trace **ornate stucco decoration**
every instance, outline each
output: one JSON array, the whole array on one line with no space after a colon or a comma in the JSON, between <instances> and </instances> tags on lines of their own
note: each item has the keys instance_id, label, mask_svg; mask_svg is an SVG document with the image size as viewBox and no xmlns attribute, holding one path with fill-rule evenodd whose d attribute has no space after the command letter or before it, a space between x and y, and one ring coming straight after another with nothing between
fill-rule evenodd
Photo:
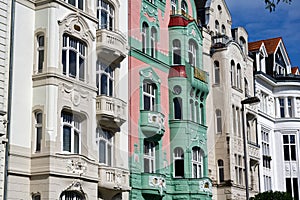
<instances>
[{"instance_id":1,"label":"ornate stucco decoration","mask_svg":"<svg viewBox=\"0 0 300 200\"><path fill-rule=\"evenodd\" d=\"M163 190L166 189L166 182L164 178L163 177L153 176L149 176L149 186L157 188L159 188L160 194L161 195L163 195Z\"/></svg>"},{"instance_id":2,"label":"ornate stucco decoration","mask_svg":"<svg viewBox=\"0 0 300 200\"><path fill-rule=\"evenodd\" d=\"M161 80L157 77L156 76L158 75L154 75L151 69L146 70L140 71L140 75L147 79L148 79L154 82L155 83L161 83Z\"/></svg>"},{"instance_id":3,"label":"ornate stucco decoration","mask_svg":"<svg viewBox=\"0 0 300 200\"><path fill-rule=\"evenodd\" d=\"M62 83L61 88L62 86L62 90L61 91L66 94L69 94L69 97L71 101L74 105L74 106L78 106L81 103L82 99L86 99L88 102L88 98L89 92L86 91L79 87L77 87L73 84Z\"/></svg>"},{"instance_id":4,"label":"ornate stucco decoration","mask_svg":"<svg viewBox=\"0 0 300 200\"><path fill-rule=\"evenodd\" d=\"M212 185L210 181L208 180L200 180L199 183L199 188L200 192L212 193Z\"/></svg>"},{"instance_id":5,"label":"ornate stucco decoration","mask_svg":"<svg viewBox=\"0 0 300 200\"><path fill-rule=\"evenodd\" d=\"M67 33L71 35L75 36L81 39L87 41L85 42L95 41L95 37L96 38L91 31L86 21L77 13L74 13L70 14L62 20L59 20L58 23L60 27L61 32L63 33Z\"/></svg>"},{"instance_id":6,"label":"ornate stucco decoration","mask_svg":"<svg viewBox=\"0 0 300 200\"><path fill-rule=\"evenodd\" d=\"M148 20L154 22L158 23L159 19L158 21L158 12L156 7L155 9L153 5L149 5L149 3L147 2L143 2L142 5L142 12L146 18L148 15Z\"/></svg>"},{"instance_id":7,"label":"ornate stucco decoration","mask_svg":"<svg viewBox=\"0 0 300 200\"><path fill-rule=\"evenodd\" d=\"M87 169L87 164L86 162L79 159L72 159L67 161L67 171L72 173L82 175L86 173Z\"/></svg>"}]
</instances>

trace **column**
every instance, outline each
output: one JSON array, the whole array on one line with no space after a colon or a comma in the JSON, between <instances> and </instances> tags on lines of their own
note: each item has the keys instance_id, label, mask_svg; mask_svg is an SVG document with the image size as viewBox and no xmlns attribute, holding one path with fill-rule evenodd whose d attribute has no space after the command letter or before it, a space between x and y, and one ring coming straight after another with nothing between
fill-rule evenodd
<instances>
[{"instance_id":1,"label":"column","mask_svg":"<svg viewBox=\"0 0 300 200\"><path fill-rule=\"evenodd\" d=\"M292 110L293 116L291 117L295 117L293 118L298 117L297 114L298 116L297 109L296 97L292 97Z\"/></svg>"},{"instance_id":2,"label":"column","mask_svg":"<svg viewBox=\"0 0 300 200\"><path fill-rule=\"evenodd\" d=\"M284 97L284 116L285 118L289 118L288 104L288 97Z\"/></svg>"},{"instance_id":3,"label":"column","mask_svg":"<svg viewBox=\"0 0 300 200\"><path fill-rule=\"evenodd\" d=\"M275 116L276 118L280 118L280 109L279 98L277 97L275 98L274 96L275 100Z\"/></svg>"}]
</instances>

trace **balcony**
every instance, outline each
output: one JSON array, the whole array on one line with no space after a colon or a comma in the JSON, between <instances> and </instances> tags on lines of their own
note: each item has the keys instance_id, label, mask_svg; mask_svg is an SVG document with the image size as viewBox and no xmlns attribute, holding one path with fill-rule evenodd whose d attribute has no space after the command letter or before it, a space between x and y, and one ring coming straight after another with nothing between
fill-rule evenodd
<instances>
[{"instance_id":1,"label":"balcony","mask_svg":"<svg viewBox=\"0 0 300 200\"><path fill-rule=\"evenodd\" d=\"M260 159L260 155L259 151L260 147L259 145L253 142L249 141L248 142L248 152L250 159L258 160Z\"/></svg>"},{"instance_id":2,"label":"balcony","mask_svg":"<svg viewBox=\"0 0 300 200\"><path fill-rule=\"evenodd\" d=\"M216 49L219 48L223 48L231 41L233 40L228 37L229 36L223 35L216 35L218 36L213 36L212 39L212 48Z\"/></svg>"},{"instance_id":3,"label":"balcony","mask_svg":"<svg viewBox=\"0 0 300 200\"><path fill-rule=\"evenodd\" d=\"M141 110L140 113L140 126L142 131L146 138L151 138L155 140L159 140L163 135L165 131L164 121L165 123L165 117L162 113L154 111Z\"/></svg>"},{"instance_id":4,"label":"balcony","mask_svg":"<svg viewBox=\"0 0 300 200\"><path fill-rule=\"evenodd\" d=\"M159 195L161 196L165 193L167 188L166 183L166 178L164 175L156 173L142 173L141 180L143 190L143 194L154 195Z\"/></svg>"},{"instance_id":5,"label":"balcony","mask_svg":"<svg viewBox=\"0 0 300 200\"><path fill-rule=\"evenodd\" d=\"M109 96L97 96L96 101L96 109L97 119L101 125L118 128L125 122L127 117L126 114L126 109L127 103L117 98Z\"/></svg>"},{"instance_id":6,"label":"balcony","mask_svg":"<svg viewBox=\"0 0 300 200\"><path fill-rule=\"evenodd\" d=\"M119 63L126 57L127 51L127 40L125 35L124 35L120 32L112 31L105 29L99 29L96 34L97 42L97 52L100 59L103 59L111 63Z\"/></svg>"},{"instance_id":7,"label":"balcony","mask_svg":"<svg viewBox=\"0 0 300 200\"><path fill-rule=\"evenodd\" d=\"M99 165L98 171L99 175L99 179L98 184L99 187L111 190L115 190L128 191L130 190L129 181L129 171L124 169L110 167L108 166L103 166Z\"/></svg>"}]
</instances>

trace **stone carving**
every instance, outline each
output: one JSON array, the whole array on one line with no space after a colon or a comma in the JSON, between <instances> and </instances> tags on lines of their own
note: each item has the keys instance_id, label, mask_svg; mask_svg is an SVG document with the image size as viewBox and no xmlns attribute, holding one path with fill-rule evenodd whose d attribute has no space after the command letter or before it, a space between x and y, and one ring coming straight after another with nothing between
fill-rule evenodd
<instances>
[{"instance_id":1,"label":"stone carving","mask_svg":"<svg viewBox=\"0 0 300 200\"><path fill-rule=\"evenodd\" d=\"M67 171L72 173L81 175L85 174L85 173L87 170L87 163L84 161L77 159L72 159L67 161Z\"/></svg>"}]
</instances>

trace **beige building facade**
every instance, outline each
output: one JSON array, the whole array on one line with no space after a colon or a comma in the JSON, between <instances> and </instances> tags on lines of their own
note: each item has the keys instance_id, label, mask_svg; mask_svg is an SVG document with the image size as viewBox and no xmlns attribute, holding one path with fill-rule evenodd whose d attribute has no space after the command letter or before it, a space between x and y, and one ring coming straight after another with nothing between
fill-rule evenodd
<instances>
[{"instance_id":1,"label":"beige building facade","mask_svg":"<svg viewBox=\"0 0 300 200\"><path fill-rule=\"evenodd\" d=\"M49 1L39 0L34 1L20 0L15 3L15 23L12 98L10 129L10 146L8 164L7 199L100 199L111 200L128 199L129 185L129 176L127 151L128 147L127 108L127 35L127 17L120 18L118 13L127 13L126 1L120 0L101 0L97 1L77 0L53 0Z\"/></svg>"},{"instance_id":2,"label":"beige building facade","mask_svg":"<svg viewBox=\"0 0 300 200\"><path fill-rule=\"evenodd\" d=\"M242 27L232 28L232 21L230 13L224 0L212 0L203 5L203 14L201 20L203 28L203 62L205 69L210 75L210 92L208 96L207 112L208 142L209 176L213 182L213 199L225 200L234 199L246 199L246 193L248 190L248 196L254 196L259 190L259 161L260 159L256 128L257 120L257 110L256 106L250 105L242 105L242 101L254 95L253 71L252 66L253 61L248 55L248 35L246 30Z\"/></svg>"}]
</instances>

